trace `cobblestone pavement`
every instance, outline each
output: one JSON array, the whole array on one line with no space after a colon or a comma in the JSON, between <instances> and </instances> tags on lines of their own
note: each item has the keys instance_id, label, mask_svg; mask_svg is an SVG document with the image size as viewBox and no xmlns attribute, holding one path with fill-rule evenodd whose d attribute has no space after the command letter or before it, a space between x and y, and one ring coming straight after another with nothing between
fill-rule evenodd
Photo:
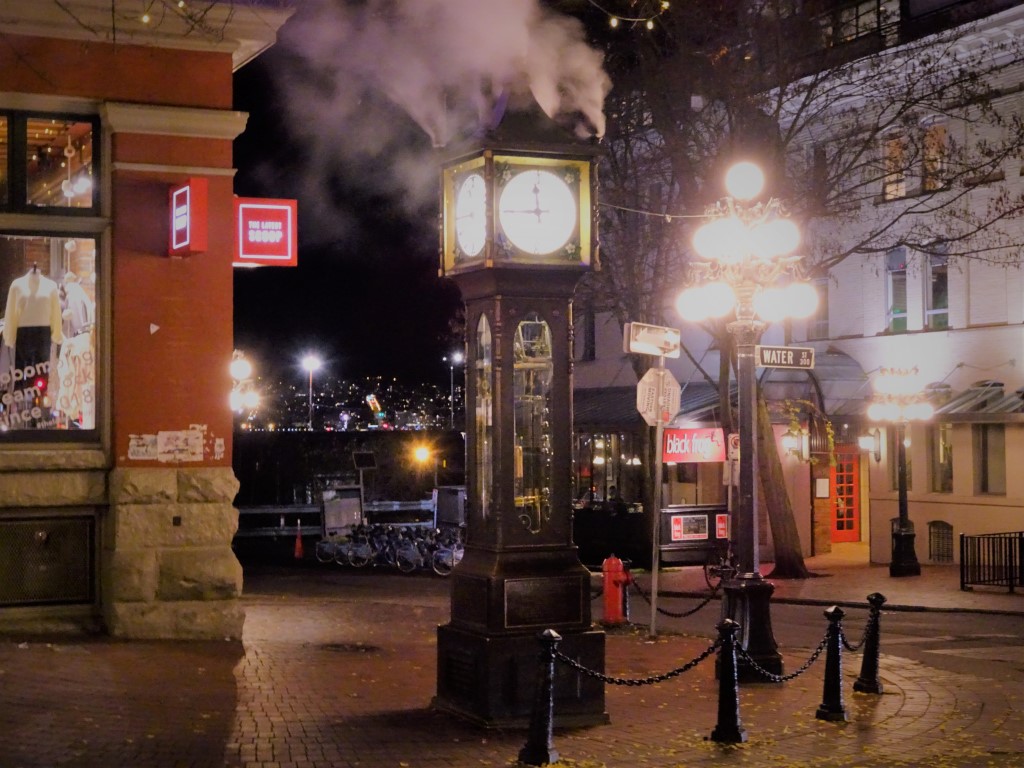
<instances>
[{"instance_id":1,"label":"cobblestone pavement","mask_svg":"<svg viewBox=\"0 0 1024 768\"><path fill-rule=\"evenodd\" d=\"M483 731L429 708L435 687L436 626L448 619L446 583L436 578L371 575L339 587L313 568L247 580L246 619L243 642L121 642L104 638L6 638L0 641L0 768L214 768L475 767L512 765L526 737L521 731ZM1018 683L939 671L888 652L881 655L882 696L851 692L860 656L847 652L843 691L850 721L835 723L814 719L822 697L823 659L791 683L742 686L740 698L741 721L749 737L746 743L727 747L707 740L717 718L717 689L712 659L667 682L646 686L607 686L608 725L556 732L554 742L564 765L585 768L637 766L861 766L990 766L1000 768L1024 765L1024 695ZM607 674L623 678L642 678L679 667L708 647L706 638L666 633L651 642L642 627L627 627L607 633ZM786 648L787 668L796 668L813 648Z\"/></svg>"}]
</instances>

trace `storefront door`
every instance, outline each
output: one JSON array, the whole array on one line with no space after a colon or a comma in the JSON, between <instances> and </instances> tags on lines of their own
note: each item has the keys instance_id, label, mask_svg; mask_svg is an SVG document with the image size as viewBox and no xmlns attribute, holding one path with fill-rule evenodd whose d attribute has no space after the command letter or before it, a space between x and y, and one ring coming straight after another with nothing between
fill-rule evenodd
<instances>
[{"instance_id":1,"label":"storefront door","mask_svg":"<svg viewBox=\"0 0 1024 768\"><path fill-rule=\"evenodd\" d=\"M855 542L860 540L859 455L857 446L836 446L836 464L831 468L831 484L833 489L832 504L832 543Z\"/></svg>"}]
</instances>

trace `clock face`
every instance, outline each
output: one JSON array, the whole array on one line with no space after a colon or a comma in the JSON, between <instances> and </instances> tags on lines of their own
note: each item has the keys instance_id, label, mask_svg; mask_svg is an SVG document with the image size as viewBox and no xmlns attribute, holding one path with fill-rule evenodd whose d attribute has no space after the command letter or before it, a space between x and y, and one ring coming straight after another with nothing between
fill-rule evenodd
<instances>
[{"instance_id":1,"label":"clock face","mask_svg":"<svg viewBox=\"0 0 1024 768\"><path fill-rule=\"evenodd\" d=\"M486 192L484 179L480 174L474 173L465 178L459 187L455 200L455 233L459 246L465 255L469 257L477 256L483 248L486 240Z\"/></svg>"},{"instance_id":2,"label":"clock face","mask_svg":"<svg viewBox=\"0 0 1024 768\"><path fill-rule=\"evenodd\" d=\"M515 175L503 189L499 202L499 219L504 232L513 245L524 252L536 255L550 254L562 247L568 242L576 227L578 213L576 201L568 184L553 172L542 170L526 170Z\"/></svg>"}]
</instances>

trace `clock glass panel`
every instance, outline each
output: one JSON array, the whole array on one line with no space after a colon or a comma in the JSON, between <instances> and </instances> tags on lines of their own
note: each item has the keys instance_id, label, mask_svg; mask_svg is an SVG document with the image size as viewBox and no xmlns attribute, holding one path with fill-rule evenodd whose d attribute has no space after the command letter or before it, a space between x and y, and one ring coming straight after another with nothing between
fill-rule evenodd
<instances>
[{"instance_id":1,"label":"clock glass panel","mask_svg":"<svg viewBox=\"0 0 1024 768\"><path fill-rule=\"evenodd\" d=\"M528 170L515 175L503 189L499 203L499 219L504 232L513 245L522 251L536 255L544 255L552 253L565 245L575 230L578 216L577 204L568 184L553 172L542 170Z\"/></svg>"},{"instance_id":2,"label":"clock glass panel","mask_svg":"<svg viewBox=\"0 0 1024 768\"><path fill-rule=\"evenodd\" d=\"M455 202L455 231L458 244L466 256L471 257L477 256L483 248L486 240L486 189L483 177L479 174L474 173L465 178L458 189Z\"/></svg>"}]
</instances>

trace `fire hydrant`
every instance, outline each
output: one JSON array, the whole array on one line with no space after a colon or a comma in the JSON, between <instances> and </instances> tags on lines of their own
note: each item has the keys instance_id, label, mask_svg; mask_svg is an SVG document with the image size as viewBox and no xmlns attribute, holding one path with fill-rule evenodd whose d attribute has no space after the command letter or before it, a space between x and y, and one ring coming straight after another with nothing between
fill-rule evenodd
<instances>
[{"instance_id":1,"label":"fire hydrant","mask_svg":"<svg viewBox=\"0 0 1024 768\"><path fill-rule=\"evenodd\" d=\"M631 578L622 561L612 553L602 564L604 605L603 624L608 625L620 625L628 621L623 611L624 601L624 588L631 582Z\"/></svg>"}]
</instances>

